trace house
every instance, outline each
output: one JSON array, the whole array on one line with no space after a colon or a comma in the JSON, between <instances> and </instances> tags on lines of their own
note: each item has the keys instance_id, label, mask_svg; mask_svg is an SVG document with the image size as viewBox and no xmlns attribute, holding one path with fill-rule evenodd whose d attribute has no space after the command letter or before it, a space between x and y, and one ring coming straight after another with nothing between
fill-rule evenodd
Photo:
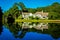
<instances>
[{"instance_id":1,"label":"house","mask_svg":"<svg viewBox=\"0 0 60 40\"><path fill-rule=\"evenodd\" d=\"M48 19L48 13L46 12L40 11L42 12L36 12L35 15L36 16L40 18L41 19Z\"/></svg>"},{"instance_id":2,"label":"house","mask_svg":"<svg viewBox=\"0 0 60 40\"><path fill-rule=\"evenodd\" d=\"M22 16L25 20L26 19L28 18L28 14L29 14L27 10L25 10L22 12Z\"/></svg>"},{"instance_id":3,"label":"house","mask_svg":"<svg viewBox=\"0 0 60 40\"><path fill-rule=\"evenodd\" d=\"M26 11L22 12L22 17L25 19L29 19L29 16L33 16L35 19L35 17L39 17L41 19L48 19L48 13L46 12L40 11L42 12L37 12L34 14L27 12L29 11Z\"/></svg>"},{"instance_id":4,"label":"house","mask_svg":"<svg viewBox=\"0 0 60 40\"><path fill-rule=\"evenodd\" d=\"M22 12L22 17L25 19L27 19L29 14L28 12Z\"/></svg>"}]
</instances>

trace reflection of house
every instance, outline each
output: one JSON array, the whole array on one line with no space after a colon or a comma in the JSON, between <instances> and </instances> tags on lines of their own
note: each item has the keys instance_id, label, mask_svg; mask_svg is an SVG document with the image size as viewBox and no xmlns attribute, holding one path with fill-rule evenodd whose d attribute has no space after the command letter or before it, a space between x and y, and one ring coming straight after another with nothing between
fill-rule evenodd
<instances>
[{"instance_id":1,"label":"reflection of house","mask_svg":"<svg viewBox=\"0 0 60 40\"><path fill-rule=\"evenodd\" d=\"M42 30L43 32L43 29L48 29L48 23L40 23L37 25L34 23L33 25L29 25L29 21L28 23L26 22L25 21L22 25L22 29L34 28L38 30Z\"/></svg>"},{"instance_id":2,"label":"reflection of house","mask_svg":"<svg viewBox=\"0 0 60 40\"><path fill-rule=\"evenodd\" d=\"M42 19L48 19L48 13L46 12L40 11L42 12L37 12L34 14L27 12L29 11L26 11L22 12L23 19L24 17L25 19L30 17L28 16L31 16L36 17L36 16Z\"/></svg>"},{"instance_id":3,"label":"reflection of house","mask_svg":"<svg viewBox=\"0 0 60 40\"><path fill-rule=\"evenodd\" d=\"M29 25L29 23L25 22L22 24L22 29L25 29L30 28Z\"/></svg>"},{"instance_id":4,"label":"reflection of house","mask_svg":"<svg viewBox=\"0 0 60 40\"><path fill-rule=\"evenodd\" d=\"M42 30L43 32L43 29L48 29L48 23L43 24L45 23L41 23L36 26L34 28L38 30Z\"/></svg>"}]
</instances>

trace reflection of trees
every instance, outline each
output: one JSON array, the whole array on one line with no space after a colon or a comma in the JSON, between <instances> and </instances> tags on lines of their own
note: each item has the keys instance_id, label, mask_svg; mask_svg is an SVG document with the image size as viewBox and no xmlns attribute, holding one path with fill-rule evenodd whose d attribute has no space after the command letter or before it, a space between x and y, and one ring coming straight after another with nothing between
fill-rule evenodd
<instances>
[{"instance_id":1,"label":"reflection of trees","mask_svg":"<svg viewBox=\"0 0 60 40\"><path fill-rule=\"evenodd\" d=\"M50 34L55 38L59 38L60 36L60 23L50 23L49 26L50 26L49 29Z\"/></svg>"},{"instance_id":2,"label":"reflection of trees","mask_svg":"<svg viewBox=\"0 0 60 40\"><path fill-rule=\"evenodd\" d=\"M3 15L1 7L0 8L0 23L2 26L2 17Z\"/></svg>"},{"instance_id":3,"label":"reflection of trees","mask_svg":"<svg viewBox=\"0 0 60 40\"><path fill-rule=\"evenodd\" d=\"M17 22L16 24L8 25L10 26L9 29L17 39L17 37L22 38L23 38L25 34L27 31L26 30L22 30L22 27L21 29L20 24L19 26ZM19 33L21 31L20 35ZM18 35L18 34L19 34L19 35Z\"/></svg>"},{"instance_id":4,"label":"reflection of trees","mask_svg":"<svg viewBox=\"0 0 60 40\"><path fill-rule=\"evenodd\" d=\"M9 25L8 29L9 27L10 32L12 32L15 37L19 34L18 33L21 29L21 28L17 23L15 24L7 24Z\"/></svg>"},{"instance_id":5,"label":"reflection of trees","mask_svg":"<svg viewBox=\"0 0 60 40\"><path fill-rule=\"evenodd\" d=\"M10 13L7 18L7 23L13 23L14 21L14 19L12 15Z\"/></svg>"},{"instance_id":6,"label":"reflection of trees","mask_svg":"<svg viewBox=\"0 0 60 40\"><path fill-rule=\"evenodd\" d=\"M8 24L9 27L8 28L9 28L10 32L12 32L13 34L16 38L19 37L19 38L23 38L27 32L37 32L37 33L49 34L52 35L52 37L54 37L54 38L59 38L60 36L59 34L60 34L59 30L60 30L60 27L59 26L60 26L60 24L59 23L50 23L49 26L48 30L47 29L45 29L43 31L42 30L37 30L33 28L29 28L29 29L22 29L22 26L19 25L20 23L18 24L18 23L14 24L13 22L12 24ZM33 22L32 25L33 25ZM22 23L21 23L22 24ZM37 23L36 23L37 24ZM30 25L30 24L29 24ZM20 31L21 31L21 32ZM20 32L20 33L19 32Z\"/></svg>"},{"instance_id":7,"label":"reflection of trees","mask_svg":"<svg viewBox=\"0 0 60 40\"><path fill-rule=\"evenodd\" d=\"M0 35L3 30L3 27L1 25L0 28Z\"/></svg>"},{"instance_id":8,"label":"reflection of trees","mask_svg":"<svg viewBox=\"0 0 60 40\"><path fill-rule=\"evenodd\" d=\"M0 35L3 29L2 24L2 18L3 14L0 6Z\"/></svg>"},{"instance_id":9,"label":"reflection of trees","mask_svg":"<svg viewBox=\"0 0 60 40\"><path fill-rule=\"evenodd\" d=\"M21 35L20 33L19 38L23 38L28 30L29 29L25 29L24 31L24 28L21 32Z\"/></svg>"}]
</instances>

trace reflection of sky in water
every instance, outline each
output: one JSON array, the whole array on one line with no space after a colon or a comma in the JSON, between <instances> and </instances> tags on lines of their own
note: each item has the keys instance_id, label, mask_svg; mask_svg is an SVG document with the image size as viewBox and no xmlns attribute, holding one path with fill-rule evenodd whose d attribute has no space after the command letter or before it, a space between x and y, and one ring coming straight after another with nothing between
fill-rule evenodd
<instances>
[{"instance_id":1,"label":"reflection of sky in water","mask_svg":"<svg viewBox=\"0 0 60 40\"><path fill-rule=\"evenodd\" d=\"M54 40L50 35L44 34L33 32L27 32L25 36L23 37L25 38L20 39L23 40ZM0 40L20 40L19 38L13 38L15 37L11 34L13 33L10 33L10 31L4 27L2 34L0 36ZM59 38L58 40L60 40Z\"/></svg>"},{"instance_id":2,"label":"reflection of sky in water","mask_svg":"<svg viewBox=\"0 0 60 40\"><path fill-rule=\"evenodd\" d=\"M8 29L4 28L2 34L0 36L0 40L16 40L14 39L18 40L18 37L17 39L13 37L15 36L11 35L13 34L11 33L10 32Z\"/></svg>"},{"instance_id":3,"label":"reflection of sky in water","mask_svg":"<svg viewBox=\"0 0 60 40\"><path fill-rule=\"evenodd\" d=\"M25 37L23 39L27 38L26 39L29 40L29 39L32 40L53 40L53 39L50 35L37 33L35 32L36 33L30 32L28 33L27 33ZM27 36L28 36L29 37L27 37Z\"/></svg>"}]
</instances>

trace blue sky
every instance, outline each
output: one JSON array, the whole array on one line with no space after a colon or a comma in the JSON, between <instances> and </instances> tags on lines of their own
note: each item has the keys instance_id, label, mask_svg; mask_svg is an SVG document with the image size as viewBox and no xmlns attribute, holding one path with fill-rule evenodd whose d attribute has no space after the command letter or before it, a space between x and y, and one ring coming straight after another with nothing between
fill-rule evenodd
<instances>
[{"instance_id":1,"label":"blue sky","mask_svg":"<svg viewBox=\"0 0 60 40\"><path fill-rule=\"evenodd\" d=\"M0 0L0 6L2 7L3 11L6 11L13 6L14 3L19 2L23 2L27 8L33 8L42 7L50 5L55 2L59 2L60 4L60 0Z\"/></svg>"}]
</instances>

